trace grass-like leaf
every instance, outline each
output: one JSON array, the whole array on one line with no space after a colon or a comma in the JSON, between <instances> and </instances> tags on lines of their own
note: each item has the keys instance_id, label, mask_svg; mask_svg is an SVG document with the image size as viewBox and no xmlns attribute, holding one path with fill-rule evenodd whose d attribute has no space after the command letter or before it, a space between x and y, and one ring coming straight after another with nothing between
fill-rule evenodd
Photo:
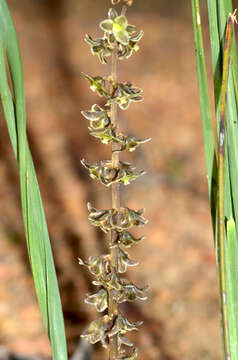
<instances>
[{"instance_id":1,"label":"grass-like leaf","mask_svg":"<svg viewBox=\"0 0 238 360\"><path fill-rule=\"evenodd\" d=\"M23 216L30 262L33 274L37 295L45 326L51 343L53 359L58 360L67 360L67 354L63 316L57 281L48 232L43 208L40 193L32 159L28 144L26 132L26 118L24 84L21 57L17 38L13 23L5 0L0 0L0 90L3 107L11 141L15 155L19 165L20 184ZM13 98L10 91L7 76L5 60L5 53L9 67L11 80L13 87Z\"/></svg>"},{"instance_id":2,"label":"grass-like leaf","mask_svg":"<svg viewBox=\"0 0 238 360\"><path fill-rule=\"evenodd\" d=\"M238 71L235 39L232 33L234 19L231 0L207 0L209 20L214 88L218 158L218 171L213 172L214 180L210 184L209 193L218 199L210 203L213 220L217 261L217 267L219 279L219 290L222 318L224 354L224 359L230 358L234 360L238 360L238 340L237 335L238 313L236 305L238 301L237 280L236 272L238 253L237 239L238 205L238 189L237 185L238 173L238 121L237 117L238 99ZM205 66L199 5L199 0L192 0L194 31L201 111L204 123L205 114L208 113L207 119L210 125L210 115L209 94L207 88L207 78ZM206 158L211 163L211 156L207 149L214 146L214 138L208 136L207 132L203 130ZM228 221L227 232L224 227L226 219L235 219Z\"/></svg>"},{"instance_id":3,"label":"grass-like leaf","mask_svg":"<svg viewBox=\"0 0 238 360\"><path fill-rule=\"evenodd\" d=\"M215 148L214 134L213 130L208 87L207 75L205 61L203 41L202 33L201 20L200 9L198 0L192 0L193 28L194 26L194 37L196 60L197 68L198 84L200 100L200 104L202 123L205 153L209 195L212 214L213 226L214 233L215 233L216 211L216 198L217 186L216 182L217 176L217 166Z\"/></svg>"},{"instance_id":4,"label":"grass-like leaf","mask_svg":"<svg viewBox=\"0 0 238 360\"><path fill-rule=\"evenodd\" d=\"M227 282L227 305L229 316L229 326L230 344L231 360L238 360L237 342L238 344L238 321L237 323L238 315L238 301L237 303L238 295L238 286L237 288L238 280L238 256L237 258L238 250L238 245L236 231L236 226L233 217L227 221L227 243L226 260Z\"/></svg>"},{"instance_id":5,"label":"grass-like leaf","mask_svg":"<svg viewBox=\"0 0 238 360\"><path fill-rule=\"evenodd\" d=\"M226 129L227 121L226 114L227 116L227 100L228 84L230 64L231 47L232 41L234 17L229 13L225 33L224 54L223 59L222 80L220 104L219 140L218 141L218 218L217 247L217 258L219 282L220 305L221 309L221 320L223 332L223 341L225 358L229 358L230 354L230 343L229 326L230 318L227 303L227 282L226 259L226 246L225 227L224 204L224 199L225 195L224 190L224 169L225 152L227 137L227 133Z\"/></svg>"}]
</instances>

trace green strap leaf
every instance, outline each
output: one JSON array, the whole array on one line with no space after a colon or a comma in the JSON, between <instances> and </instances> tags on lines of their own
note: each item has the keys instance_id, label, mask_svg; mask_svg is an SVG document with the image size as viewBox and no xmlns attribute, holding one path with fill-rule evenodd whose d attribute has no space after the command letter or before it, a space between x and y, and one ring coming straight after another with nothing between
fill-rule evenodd
<instances>
[{"instance_id":1,"label":"green strap leaf","mask_svg":"<svg viewBox=\"0 0 238 360\"><path fill-rule=\"evenodd\" d=\"M197 71L199 94L203 133L205 153L209 195L212 215L214 233L215 233L216 213L216 201L217 183L216 185L217 177L217 166L215 148L214 134L213 130L208 87L207 75L205 61L202 31L201 18L200 13L199 0L192 0L192 12L193 18L194 38L196 59Z\"/></svg>"},{"instance_id":2,"label":"green strap leaf","mask_svg":"<svg viewBox=\"0 0 238 360\"><path fill-rule=\"evenodd\" d=\"M207 0L208 14L209 19L210 39L211 46L212 64L213 77L214 85L214 89L215 109L216 119L217 141L219 137L220 107L220 102L222 83L223 49L223 44L222 40L225 32L225 28L227 19L228 11L224 14L224 6L222 6L221 1L217 0L211 1ZM231 193L229 168L228 159L228 141L225 146L225 154L226 152L224 163L224 207L225 217L229 218L233 216L232 205L232 197ZM230 93L227 100L227 117L229 123L229 114L228 114L230 106ZM229 126L227 126L227 133L229 133ZM228 85L228 93L229 91L229 83Z\"/></svg>"},{"instance_id":3,"label":"green strap leaf","mask_svg":"<svg viewBox=\"0 0 238 360\"><path fill-rule=\"evenodd\" d=\"M0 92L5 116L11 141L15 155L19 165L20 184L23 216L30 262L32 270L37 295L45 326L51 343L53 360L67 360L67 352L64 325L62 310L53 258L40 192L32 159L28 144L26 132L26 118L24 84L22 65L18 42L14 26L5 0L0 0L0 74L1 78L0 85ZM9 66L11 79L13 87L14 101L13 99L8 84L5 61L4 50Z\"/></svg>"},{"instance_id":4,"label":"green strap leaf","mask_svg":"<svg viewBox=\"0 0 238 360\"><path fill-rule=\"evenodd\" d=\"M214 230L215 240L215 245L217 257L217 269L221 281L222 276L222 287L220 282L220 304L225 308L226 316L223 316L223 341L225 345L224 359L238 360L238 339L237 335L238 313L236 305L238 302L238 293L234 292L237 287L236 260L238 258L237 235L238 209L238 190L237 186L238 170L238 120L237 116L238 102L238 86L237 81L238 77L237 56L236 50L235 37L232 38L232 44L229 48L230 57L231 61L229 66L225 51L227 43L225 39L225 33L228 21L234 20L232 13L232 0L207 0L209 20L214 88L215 107L217 131L217 143L219 149L219 136L222 130L220 127L220 115L225 116L226 120L226 140L225 149L221 149L225 153L224 166L220 167L220 174L224 175L224 186L219 198L224 205L224 213L220 216L223 224L225 219L229 219L224 236L218 247L218 232ZM198 37L199 35L200 12L197 16L199 8L199 0L192 0L193 10L195 45L197 35L197 57L204 57L202 46L202 32L200 32L201 42ZM201 106L209 106L208 93L204 87L200 86L199 90L200 96L207 96L206 103L201 101ZM215 202L216 210L211 202L211 211L213 219L213 224L216 224L218 202ZM217 172L216 172L214 181L211 185L211 193L217 193ZM224 72L224 64L227 75L225 82L221 80ZM214 140L204 135L205 143ZM197 66L201 71L203 64L197 60ZM227 103L225 106L225 93L227 89ZM198 79L201 76L198 69ZM205 149L210 145L205 144ZM204 78L207 76L204 71ZM221 262L221 252L223 260ZM214 229L218 226L218 222Z\"/></svg>"},{"instance_id":5,"label":"green strap leaf","mask_svg":"<svg viewBox=\"0 0 238 360\"><path fill-rule=\"evenodd\" d=\"M227 305L229 316L229 322L228 324L229 328L230 344L231 360L238 360L238 354L237 350L238 346L238 300L238 286L237 288L238 280L238 256L237 258L238 250L238 245L236 233L236 227L234 219L230 218L227 223L227 238L226 265L227 279L226 277L227 285Z\"/></svg>"},{"instance_id":6,"label":"green strap leaf","mask_svg":"<svg viewBox=\"0 0 238 360\"><path fill-rule=\"evenodd\" d=\"M225 144L227 140L226 122L227 108L227 101L228 83L230 64L233 29L234 17L229 13L226 27L223 59L222 80L221 90L220 107L219 139L218 144L218 225L217 242L218 246L217 257L219 281L220 304L221 312L221 318L223 337L223 341L225 358L230 358L230 343L229 326L230 316L227 305L227 287L226 254L225 222L224 209L224 168L225 148Z\"/></svg>"}]
</instances>

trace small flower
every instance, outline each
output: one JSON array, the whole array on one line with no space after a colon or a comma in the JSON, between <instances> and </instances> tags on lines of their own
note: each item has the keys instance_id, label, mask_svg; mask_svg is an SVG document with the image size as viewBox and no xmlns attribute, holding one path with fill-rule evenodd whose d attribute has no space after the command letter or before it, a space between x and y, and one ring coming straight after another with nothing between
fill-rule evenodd
<instances>
[{"instance_id":1,"label":"small flower","mask_svg":"<svg viewBox=\"0 0 238 360\"><path fill-rule=\"evenodd\" d=\"M112 272L106 275L106 276L95 281L93 281L93 284L99 286L103 286L108 290L114 290L115 292L115 300L121 293L123 289L123 285L119 277L116 273Z\"/></svg>"},{"instance_id":2,"label":"small flower","mask_svg":"<svg viewBox=\"0 0 238 360\"><path fill-rule=\"evenodd\" d=\"M121 60L125 59L124 58L128 59L133 53L133 52L137 52L139 50L139 46L138 43L141 39L143 36L143 31L141 30L136 34L131 36L128 45L125 45L119 44L118 54L118 58Z\"/></svg>"},{"instance_id":3,"label":"small flower","mask_svg":"<svg viewBox=\"0 0 238 360\"><path fill-rule=\"evenodd\" d=\"M107 38L102 38L96 39L94 40L90 35L86 34L85 39L86 42L90 45L92 54L95 55L97 55L99 59L102 64L106 64L106 57L110 56L112 52L112 50L109 43L108 42Z\"/></svg>"},{"instance_id":4,"label":"small flower","mask_svg":"<svg viewBox=\"0 0 238 360\"><path fill-rule=\"evenodd\" d=\"M110 231L111 227L110 224L110 220L109 220L111 215L109 210L98 210L92 207L90 203L88 203L88 209L90 213L88 218L92 225L99 227L105 232L106 232Z\"/></svg>"},{"instance_id":5,"label":"small flower","mask_svg":"<svg viewBox=\"0 0 238 360\"><path fill-rule=\"evenodd\" d=\"M96 91L97 92L99 96L103 96L108 97L108 95L105 87L106 85L106 84L105 80L101 77L100 76L92 77L91 76L84 73L82 73L85 78L89 81L91 90L94 92Z\"/></svg>"},{"instance_id":6,"label":"small flower","mask_svg":"<svg viewBox=\"0 0 238 360\"><path fill-rule=\"evenodd\" d=\"M91 177L95 180L95 178L101 181L104 185L109 186L114 182L116 182L115 180L117 176L118 171L117 169L112 167L111 161L103 161L91 165L88 163L83 159L84 160L81 160L82 165L88 169Z\"/></svg>"},{"instance_id":7,"label":"small flower","mask_svg":"<svg viewBox=\"0 0 238 360\"><path fill-rule=\"evenodd\" d=\"M143 217L145 209L141 209L137 211L128 208L124 208L123 210L119 212L118 216L119 220L118 223L121 225L118 225L118 231L128 229L134 226L141 226L145 225L148 221Z\"/></svg>"},{"instance_id":8,"label":"small flower","mask_svg":"<svg viewBox=\"0 0 238 360\"><path fill-rule=\"evenodd\" d=\"M117 334L122 334L122 335L129 331L138 330L138 326L142 325L143 322L137 321L139 322L132 323L127 319L122 316L123 315L119 314L116 320L114 325L109 334L109 337L113 336Z\"/></svg>"},{"instance_id":9,"label":"small flower","mask_svg":"<svg viewBox=\"0 0 238 360\"><path fill-rule=\"evenodd\" d=\"M109 124L110 124L110 117L108 116L109 112L109 110L105 110L98 105L97 104L93 104L95 105L92 105L91 110L81 111L81 113L86 119L90 121L90 126L91 126L96 129L101 128L103 128ZM99 124L97 124L97 122L102 122Z\"/></svg>"},{"instance_id":10,"label":"small flower","mask_svg":"<svg viewBox=\"0 0 238 360\"><path fill-rule=\"evenodd\" d=\"M103 144L108 144L113 142L116 143L120 143L121 141L121 139L117 136L115 128L113 128L112 126L104 129L93 130L92 128L89 128L90 132L91 135L96 138L100 139Z\"/></svg>"},{"instance_id":11,"label":"small flower","mask_svg":"<svg viewBox=\"0 0 238 360\"><path fill-rule=\"evenodd\" d=\"M134 32L135 32L135 26L128 24L127 18L123 15L118 16L117 12L113 9L110 9L108 15L108 19L105 20L100 23L100 28L108 35L113 35L117 42L123 45L128 45L130 40L130 34Z\"/></svg>"},{"instance_id":12,"label":"small flower","mask_svg":"<svg viewBox=\"0 0 238 360\"><path fill-rule=\"evenodd\" d=\"M141 237L137 239L134 237L133 237L131 233L127 231L123 231L119 233L118 243L119 243L126 247L126 248L130 248L132 245L136 244L142 240L144 240L144 236Z\"/></svg>"},{"instance_id":13,"label":"small flower","mask_svg":"<svg viewBox=\"0 0 238 360\"><path fill-rule=\"evenodd\" d=\"M87 294L85 299L85 303L94 305L96 309L98 312L102 312L108 307L107 298L107 291L104 289L100 289L97 293L93 294Z\"/></svg>"},{"instance_id":14,"label":"small flower","mask_svg":"<svg viewBox=\"0 0 238 360\"><path fill-rule=\"evenodd\" d=\"M94 257L95 256L90 256L87 262L86 262L79 258L78 259L79 264L88 267L89 271L94 275L97 277L103 276L106 273L108 265L108 261L107 256L103 255L102 256L98 256Z\"/></svg>"},{"instance_id":15,"label":"small flower","mask_svg":"<svg viewBox=\"0 0 238 360\"><path fill-rule=\"evenodd\" d=\"M118 259L118 272L121 273L125 273L127 270L127 266L134 266L138 265L138 262L136 262L130 259L127 253L123 251L123 250L119 248Z\"/></svg>"},{"instance_id":16,"label":"small flower","mask_svg":"<svg viewBox=\"0 0 238 360\"><path fill-rule=\"evenodd\" d=\"M110 112L107 110L105 110L96 104L94 104L91 108L91 110L81 112L84 117L88 120L90 121L90 123L89 130L91 135L95 137L101 139L102 143L107 143L114 140L114 138L116 142L116 136L115 131L111 124L111 120L108 114Z\"/></svg>"},{"instance_id":17,"label":"small flower","mask_svg":"<svg viewBox=\"0 0 238 360\"><path fill-rule=\"evenodd\" d=\"M131 182L131 181L135 180L139 177L145 174L145 171L140 171L136 172L134 167L130 164L126 162L119 162L119 167L118 176L117 174L118 181L116 182L122 183L126 186L130 184Z\"/></svg>"},{"instance_id":18,"label":"small flower","mask_svg":"<svg viewBox=\"0 0 238 360\"><path fill-rule=\"evenodd\" d=\"M100 341L101 341L102 345L105 349L108 345L107 337L107 333L110 328L111 324L111 319L106 314L105 316L91 322L88 328L88 329L80 336L85 338L92 344L94 344Z\"/></svg>"},{"instance_id":19,"label":"small flower","mask_svg":"<svg viewBox=\"0 0 238 360\"><path fill-rule=\"evenodd\" d=\"M120 279L118 275L117 274L112 272L113 273L108 274L106 280L106 286L108 290L112 290L121 291L122 289L122 284Z\"/></svg>"},{"instance_id":20,"label":"small flower","mask_svg":"<svg viewBox=\"0 0 238 360\"><path fill-rule=\"evenodd\" d=\"M129 150L131 152L135 151L136 148L142 144L143 144L151 140L151 138L139 139L133 136L124 136L122 145L120 149L120 151Z\"/></svg>"},{"instance_id":21,"label":"small flower","mask_svg":"<svg viewBox=\"0 0 238 360\"><path fill-rule=\"evenodd\" d=\"M141 300L143 301L147 299L147 297L144 292L146 291L148 287L145 287L141 289L136 286L136 285L130 283L128 284L123 284L123 289L121 292L120 297L116 298L119 303L126 302L131 302L137 300Z\"/></svg>"},{"instance_id":22,"label":"small flower","mask_svg":"<svg viewBox=\"0 0 238 360\"><path fill-rule=\"evenodd\" d=\"M120 143L123 141L116 133L116 129L112 126L110 117L109 116L109 110L105 110L96 104L94 104L91 109L92 110L83 111L81 112L82 114L86 119L90 121L90 127L89 125L90 134L96 138L99 138L104 144L108 144L109 142L113 142Z\"/></svg>"},{"instance_id":23,"label":"small flower","mask_svg":"<svg viewBox=\"0 0 238 360\"><path fill-rule=\"evenodd\" d=\"M108 100L106 104L106 105L110 105L114 103L117 103L122 110L126 110L129 106L131 102L139 102L143 101L143 99L142 95L143 91L140 89L135 87L129 82L125 83L121 83L117 84L115 89L112 95Z\"/></svg>"}]
</instances>

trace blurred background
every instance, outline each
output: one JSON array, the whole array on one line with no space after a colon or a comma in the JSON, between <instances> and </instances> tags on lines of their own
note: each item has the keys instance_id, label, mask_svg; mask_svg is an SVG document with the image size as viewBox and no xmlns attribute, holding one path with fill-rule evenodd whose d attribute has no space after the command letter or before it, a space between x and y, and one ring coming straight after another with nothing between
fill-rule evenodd
<instances>
[{"instance_id":1,"label":"blurred background","mask_svg":"<svg viewBox=\"0 0 238 360\"><path fill-rule=\"evenodd\" d=\"M209 209L194 54L190 1L135 0L135 4L128 13L129 21L145 32L140 51L128 60L120 62L119 75L121 81L130 80L134 85L144 89L144 103L132 104L128 112L120 112L121 131L140 137L152 137L152 141L132 154L124 153L123 157L148 174L122 190L122 204L137 209L145 206L149 224L137 233L146 235L146 240L130 250L131 257L140 261L140 266L129 271L128 278L140 287L149 284L148 301L124 306L123 311L130 320L143 320L144 324L138 333L132 335L132 340L141 347L139 359L156 360L179 360L220 359L221 353L215 263ZM91 92L86 81L81 75L81 71L94 75L107 75L110 70L109 65L101 65L96 57L91 56L89 47L84 41L85 32L95 37L102 36L97 24L106 17L110 0L8 0L19 38L24 66L28 121L28 134L45 207L58 275L66 326L67 338L70 354L75 350L81 333L90 321L98 316L92 307L83 302L86 292L93 291L91 276L77 262L77 256L86 259L91 255L97 255L106 251L107 237L88 223L86 203L90 201L96 208L110 208L110 190L91 180L79 161L83 158L93 162L110 157L110 146L104 146L89 135L86 122L79 111L89 109L93 103L103 104L101 99ZM0 344L17 353L50 356L50 349L39 312L28 262L21 214L17 170L4 120L1 113L0 132L0 228L1 241L0 262ZM204 37L209 60L209 39L205 16ZM104 354L97 345L94 349L94 359L104 359Z\"/></svg>"}]
</instances>

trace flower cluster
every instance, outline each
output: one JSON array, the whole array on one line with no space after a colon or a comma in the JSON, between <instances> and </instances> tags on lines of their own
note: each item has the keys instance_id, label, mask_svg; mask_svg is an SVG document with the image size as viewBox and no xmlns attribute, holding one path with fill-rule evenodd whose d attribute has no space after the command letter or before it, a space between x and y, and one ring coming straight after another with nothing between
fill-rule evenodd
<instances>
[{"instance_id":1,"label":"flower cluster","mask_svg":"<svg viewBox=\"0 0 238 360\"><path fill-rule=\"evenodd\" d=\"M120 350L122 345L130 346L134 345L126 338L123 335L129 331L138 330L138 327L143 323L139 322L131 323L128 319L124 318L120 313L116 320L114 325L112 327L112 321L108 315L106 315L96 320L92 321L89 327L86 332L81 336L85 338L93 344L100 341L104 347L108 347L108 339L113 336L118 335L118 346ZM136 348L132 357L125 356L118 358L121 359L127 360L132 359L136 359L135 354L137 354ZM125 351L119 351L123 354Z\"/></svg>"},{"instance_id":2,"label":"flower cluster","mask_svg":"<svg viewBox=\"0 0 238 360\"><path fill-rule=\"evenodd\" d=\"M119 45L118 56L119 59L122 60L126 58L127 59L132 55L135 50L136 53L139 49L139 47L138 42L142 39L143 35L143 31L138 31L138 32L130 36L129 42L126 46L122 44Z\"/></svg>"},{"instance_id":3,"label":"flower cluster","mask_svg":"<svg viewBox=\"0 0 238 360\"><path fill-rule=\"evenodd\" d=\"M135 87L129 82L126 83L121 83L117 84L112 95L108 100L106 104L106 105L110 105L114 103L117 103L122 110L127 110L131 102L139 102L143 101L142 92L144 92L140 89Z\"/></svg>"},{"instance_id":4,"label":"flower cluster","mask_svg":"<svg viewBox=\"0 0 238 360\"><path fill-rule=\"evenodd\" d=\"M86 261L79 259L79 264L87 267L90 273L95 277L93 284L98 287L97 291L86 295L85 302L94 306L99 313L107 313L92 322L82 336L93 344L99 342L105 347L111 346L111 340L116 339L115 343L117 348L113 350L114 355L112 356L114 360L134 360L137 356L137 350L125 335L128 332L138 329L142 322L131 322L123 315L118 307L121 303L147 299L145 292L148 287L140 288L120 276L126 272L128 267L139 265L136 261L132 260L124 248L130 248L144 239L144 237L136 238L128 230L135 226L143 226L148 222L144 216L145 209L134 210L127 207L114 206L110 209L97 209L88 204L89 215L88 219L92 225L97 227L106 233L111 232L110 253L91 257ZM80 112L89 122L89 130L91 135L99 140L104 144L112 144L112 159L100 161L92 164L83 159L81 163L89 172L91 178L99 180L103 185L110 186L114 189L119 184L128 185L134 180L143 175L145 171L138 171L129 163L115 159L114 155L119 156L119 152L127 150L131 152L151 139L140 139L120 132L114 120L116 106L125 111L132 102L142 102L142 90L134 86L129 82L117 82L113 76L105 77L88 75L83 72L84 77L88 80L91 90L97 93L100 97L105 98L105 108L95 104L90 109ZM137 31L134 25L129 24L124 11L119 15L115 9L109 9L108 18L100 22L100 27L103 31L103 38L94 39L88 34L85 39L90 46L92 54L98 56L101 63L105 64L111 55L121 60L127 58L139 49L138 43L143 35L143 31ZM124 8L132 4L134 0L122 0ZM132 347L131 355L126 355L124 347ZM113 5L118 4L121 0L111 0ZM116 311L112 307L112 303L116 304Z\"/></svg>"},{"instance_id":5,"label":"flower cluster","mask_svg":"<svg viewBox=\"0 0 238 360\"><path fill-rule=\"evenodd\" d=\"M106 58L110 56L111 56L112 48L109 44L107 40L107 38L102 38L96 39L94 40L90 35L86 34L85 39L86 42L90 45L92 54L95 55L97 55L99 59L102 64L106 64L107 63Z\"/></svg>"},{"instance_id":6,"label":"flower cluster","mask_svg":"<svg viewBox=\"0 0 238 360\"><path fill-rule=\"evenodd\" d=\"M120 233L121 232L129 229L135 226L144 226L147 222L144 216L145 209L141 209L136 211L125 207L121 207L120 210L111 209L107 210L98 210L92 207L90 203L88 205L89 212L90 210L89 220L91 224L98 227L106 233L110 231L114 230Z\"/></svg>"},{"instance_id":7,"label":"flower cluster","mask_svg":"<svg viewBox=\"0 0 238 360\"><path fill-rule=\"evenodd\" d=\"M92 136L101 140L103 144L116 143L120 145L119 151L129 150L131 152L135 150L140 145L150 141L150 138L140 139L136 138L136 137L119 133L111 123L110 112L109 110L105 110L96 104L91 107L91 110L81 111L82 115L88 120L90 121L90 125L88 128Z\"/></svg>"},{"instance_id":8,"label":"flower cluster","mask_svg":"<svg viewBox=\"0 0 238 360\"><path fill-rule=\"evenodd\" d=\"M135 26L128 23L127 19L125 15L119 15L115 9L111 8L108 13L108 18L104 20L100 23L100 28L103 30L104 34L102 38L94 39L88 34L85 37L85 41L90 45L92 54L97 56L102 64L104 64L107 62L107 58L110 57L114 49L115 43L117 46L117 51L118 59L122 60L127 59L135 52L139 50L139 42L143 36L143 30L137 31Z\"/></svg>"},{"instance_id":9,"label":"flower cluster","mask_svg":"<svg viewBox=\"0 0 238 360\"><path fill-rule=\"evenodd\" d=\"M82 73L84 77L88 80L90 84L90 88L93 92L97 92L98 95L102 97L103 95L107 100L105 106L109 106L116 102L122 110L127 110L131 102L139 102L143 101L142 93L144 92L141 89L134 86L129 82L123 83L119 83L114 86L113 91L111 95L107 92L106 87L106 81L103 77L97 76L94 77L84 73Z\"/></svg>"},{"instance_id":10,"label":"flower cluster","mask_svg":"<svg viewBox=\"0 0 238 360\"><path fill-rule=\"evenodd\" d=\"M109 186L115 183L122 183L125 185L129 185L132 181L145 174L145 171L136 172L130 163L120 161L118 167L113 167L112 161L101 161L94 164L89 164L83 159L81 162L83 166L89 170L90 176L91 178L100 180L103 185Z\"/></svg>"}]
</instances>

